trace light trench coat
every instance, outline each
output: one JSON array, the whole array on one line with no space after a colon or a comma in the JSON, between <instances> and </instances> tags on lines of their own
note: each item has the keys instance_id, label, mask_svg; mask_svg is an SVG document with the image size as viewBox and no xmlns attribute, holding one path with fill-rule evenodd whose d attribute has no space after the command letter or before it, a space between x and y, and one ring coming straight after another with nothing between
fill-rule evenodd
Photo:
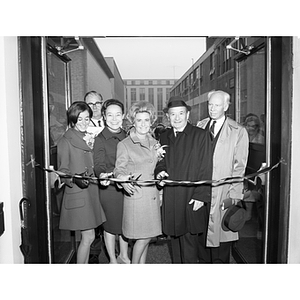
<instances>
[{"instance_id":1,"label":"light trench coat","mask_svg":"<svg viewBox=\"0 0 300 300\"><path fill-rule=\"evenodd\" d=\"M248 158L249 139L246 129L235 121L227 117L221 129L215 148L213 155L213 165L212 180L218 180L226 177L239 176L244 176ZM226 242L238 240L238 232L224 231L221 226L222 219L226 211L221 208L223 200L227 198L243 199L243 181L236 183L227 183L212 187L212 192L210 212L207 235L206 246L211 247L219 247L221 242ZM198 122L197 126L204 129L209 121L210 119L208 118Z\"/></svg>"}]
</instances>

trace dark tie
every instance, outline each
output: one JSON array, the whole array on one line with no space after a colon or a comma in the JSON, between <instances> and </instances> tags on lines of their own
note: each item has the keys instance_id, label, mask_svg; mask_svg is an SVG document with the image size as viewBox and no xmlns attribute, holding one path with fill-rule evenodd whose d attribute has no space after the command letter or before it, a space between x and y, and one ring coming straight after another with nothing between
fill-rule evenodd
<instances>
[{"instance_id":1,"label":"dark tie","mask_svg":"<svg viewBox=\"0 0 300 300\"><path fill-rule=\"evenodd\" d=\"M216 121L213 121L213 122L209 130L210 133L213 140L214 136L215 132L214 133Z\"/></svg>"},{"instance_id":2,"label":"dark tie","mask_svg":"<svg viewBox=\"0 0 300 300\"><path fill-rule=\"evenodd\" d=\"M98 124L100 128L101 126L101 120L98 120Z\"/></svg>"}]
</instances>

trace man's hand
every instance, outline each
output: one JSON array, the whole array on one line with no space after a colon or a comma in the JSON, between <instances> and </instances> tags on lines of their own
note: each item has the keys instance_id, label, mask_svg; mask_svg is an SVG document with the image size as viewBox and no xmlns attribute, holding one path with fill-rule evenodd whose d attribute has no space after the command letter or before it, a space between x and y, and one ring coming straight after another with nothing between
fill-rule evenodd
<instances>
[{"instance_id":1,"label":"man's hand","mask_svg":"<svg viewBox=\"0 0 300 300\"><path fill-rule=\"evenodd\" d=\"M161 172L157 174L156 178L159 180L160 180L162 181L158 182L159 185L163 187L165 184L166 183L161 180L168 178L166 177L169 177L169 174L165 171L161 171Z\"/></svg>"},{"instance_id":2,"label":"man's hand","mask_svg":"<svg viewBox=\"0 0 300 300\"><path fill-rule=\"evenodd\" d=\"M201 208L204 204L204 202L198 200L192 199L191 200L189 203L189 204L193 204L194 202L193 211L196 211Z\"/></svg>"}]
</instances>

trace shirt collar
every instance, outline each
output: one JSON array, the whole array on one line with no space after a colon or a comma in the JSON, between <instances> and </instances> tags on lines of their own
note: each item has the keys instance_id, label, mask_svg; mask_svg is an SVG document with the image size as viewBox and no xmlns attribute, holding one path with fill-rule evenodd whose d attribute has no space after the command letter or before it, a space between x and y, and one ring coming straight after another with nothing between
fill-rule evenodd
<instances>
[{"instance_id":1,"label":"shirt collar","mask_svg":"<svg viewBox=\"0 0 300 300\"><path fill-rule=\"evenodd\" d=\"M213 121L216 121L216 126L218 124L219 125L223 124L225 120L226 116L225 118L225 115L219 119L215 120L211 119L211 125Z\"/></svg>"}]
</instances>

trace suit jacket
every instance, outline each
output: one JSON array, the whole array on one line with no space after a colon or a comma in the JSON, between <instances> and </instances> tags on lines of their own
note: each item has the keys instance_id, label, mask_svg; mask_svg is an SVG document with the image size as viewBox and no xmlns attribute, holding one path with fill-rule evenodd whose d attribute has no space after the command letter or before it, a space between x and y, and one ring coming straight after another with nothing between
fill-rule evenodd
<instances>
[{"instance_id":1,"label":"suit jacket","mask_svg":"<svg viewBox=\"0 0 300 300\"><path fill-rule=\"evenodd\" d=\"M170 180L185 180L192 181L207 180L211 179L211 153L210 149L211 145L209 136L207 132L188 123L182 133L175 137L173 129L169 129L160 135L160 141L161 145L167 145L164 159L157 163L155 171L155 176L163 170L167 172ZM197 211L193 211L193 205L189 204L190 199L194 199L209 203L211 196L211 189L210 185L174 185L165 185L163 191L162 217L163 225L163 232L168 235L175 236L180 236L187 233L200 233L206 231L207 217L208 213L207 209L208 205L205 205Z\"/></svg>"},{"instance_id":2,"label":"suit jacket","mask_svg":"<svg viewBox=\"0 0 300 300\"><path fill-rule=\"evenodd\" d=\"M219 133L219 137L216 143L214 152L213 153L213 165L212 180L218 180L222 178L234 176L244 176L246 165L247 165L249 141L246 129L235 121L227 117ZM209 247L219 247L220 242L224 242L233 241L238 239L238 233L230 231L223 231L221 225L222 219L226 211L221 209L221 201L227 198L243 199L243 182L236 183L228 183L212 187L212 194L210 211L210 215L207 234L207 240L206 245ZM208 118L201 121L196 125L205 129L210 119Z\"/></svg>"}]
</instances>

